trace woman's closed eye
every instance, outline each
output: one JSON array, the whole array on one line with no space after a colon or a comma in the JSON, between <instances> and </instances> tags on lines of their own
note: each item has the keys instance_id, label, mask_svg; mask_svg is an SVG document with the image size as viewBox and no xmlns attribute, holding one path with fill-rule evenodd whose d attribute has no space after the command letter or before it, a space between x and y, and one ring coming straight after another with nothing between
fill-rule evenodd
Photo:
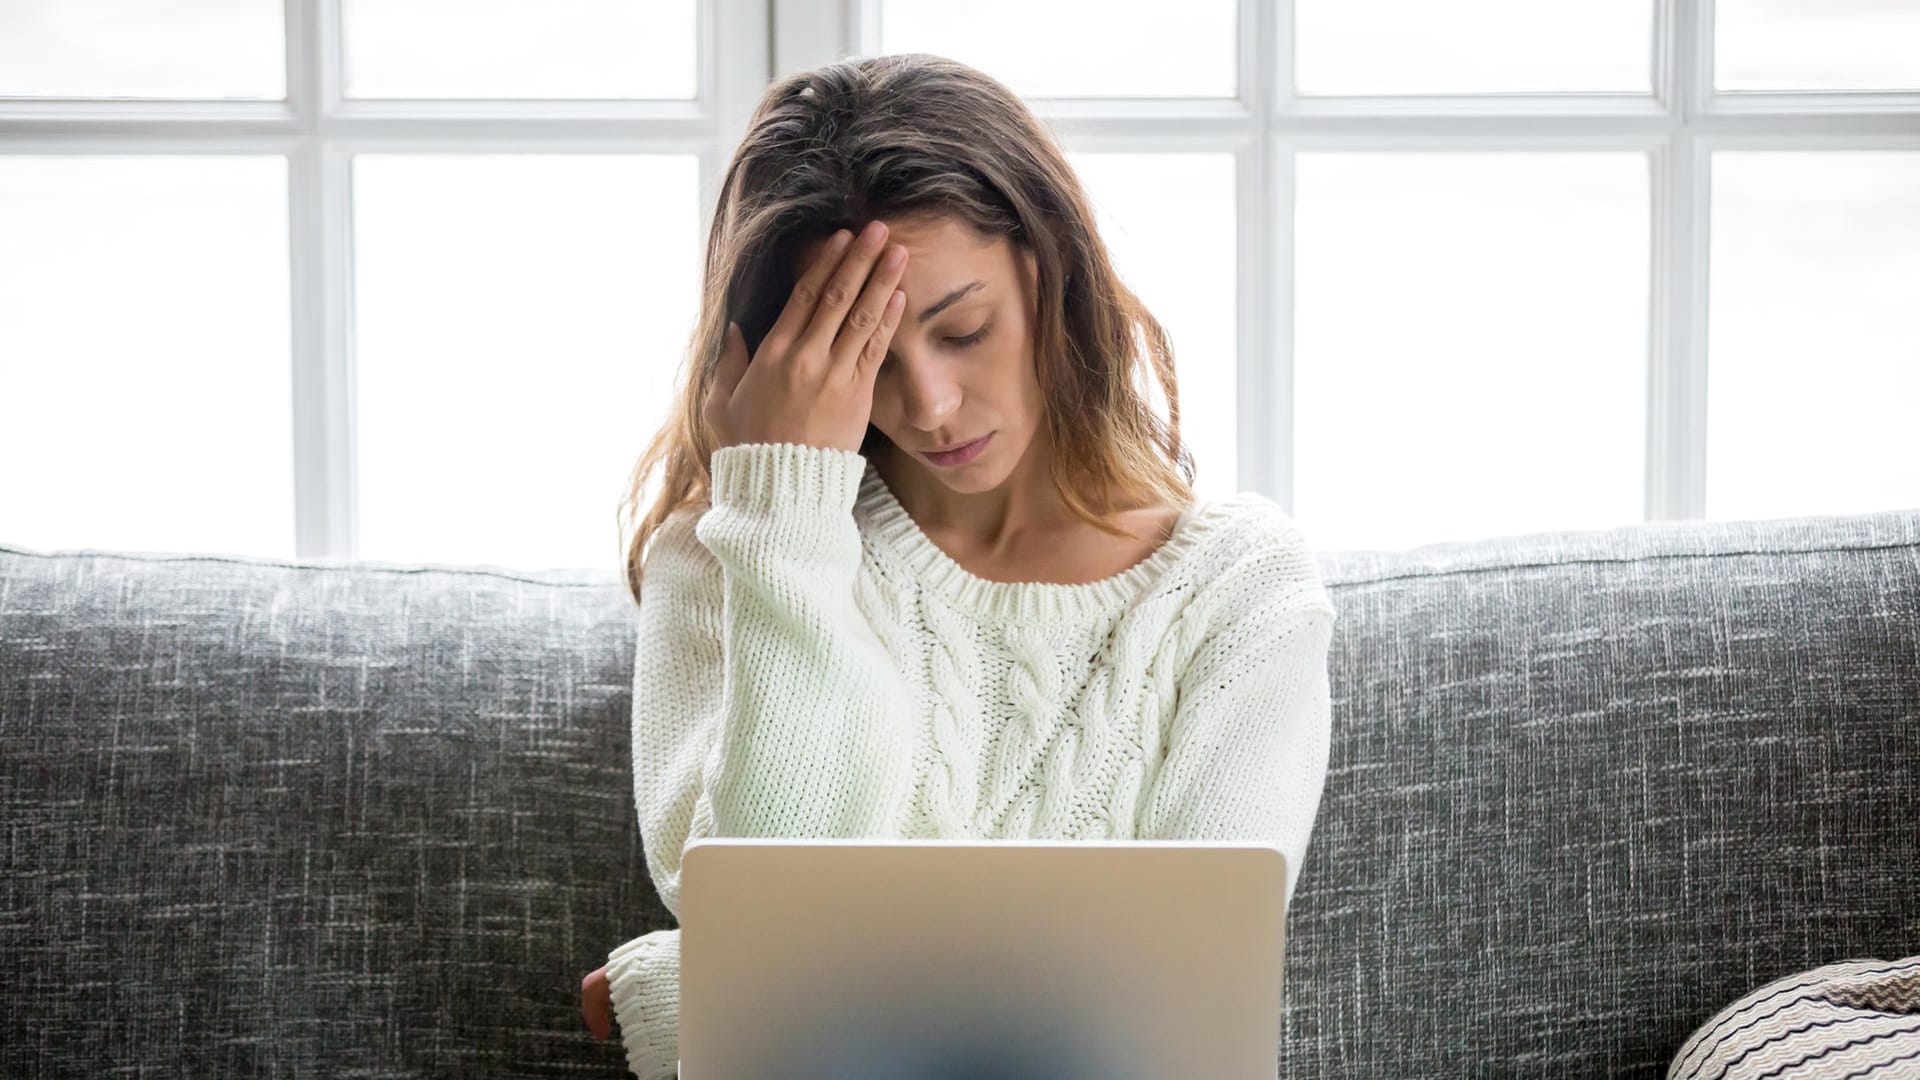
<instances>
[{"instance_id":1,"label":"woman's closed eye","mask_svg":"<svg viewBox=\"0 0 1920 1080\"><path fill-rule=\"evenodd\" d=\"M993 324L989 321L977 330L963 337L951 337L947 339L958 347L966 347L976 344L986 336Z\"/></svg>"}]
</instances>

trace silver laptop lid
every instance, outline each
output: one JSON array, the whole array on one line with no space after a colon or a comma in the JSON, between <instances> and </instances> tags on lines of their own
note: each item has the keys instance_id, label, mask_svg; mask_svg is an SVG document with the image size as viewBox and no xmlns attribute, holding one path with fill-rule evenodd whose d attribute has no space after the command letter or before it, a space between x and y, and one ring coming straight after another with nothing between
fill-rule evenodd
<instances>
[{"instance_id":1,"label":"silver laptop lid","mask_svg":"<svg viewBox=\"0 0 1920 1080\"><path fill-rule=\"evenodd\" d=\"M1277 847L1248 842L1124 841L840 840L712 838L691 842L682 858L680 1038L681 1080L986 1080L1161 1080L1178 1076L1272 1080L1278 1068L1285 856Z\"/></svg>"}]
</instances>

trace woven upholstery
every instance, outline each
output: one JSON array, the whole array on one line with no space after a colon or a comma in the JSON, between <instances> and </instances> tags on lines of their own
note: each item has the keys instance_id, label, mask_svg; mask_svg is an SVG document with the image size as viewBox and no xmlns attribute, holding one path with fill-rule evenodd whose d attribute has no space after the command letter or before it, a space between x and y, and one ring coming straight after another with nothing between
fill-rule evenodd
<instances>
[{"instance_id":1,"label":"woven upholstery","mask_svg":"<svg viewBox=\"0 0 1920 1080\"><path fill-rule=\"evenodd\" d=\"M604 1075L621 1076L612 1044L596 1045L579 1018L579 982L623 933L673 924L654 897L641 855L627 759L631 605L608 583L425 568L316 568L236 559L0 554L0 792L7 828L0 887L0 1077L134 1075L367 1077L548 1075L566 1063L605 1063Z\"/></svg>"},{"instance_id":2,"label":"woven upholstery","mask_svg":"<svg viewBox=\"0 0 1920 1080\"><path fill-rule=\"evenodd\" d=\"M1343 623L1332 647L1335 735L1327 787L1292 919L1285 1032L1290 1076L1662 1076L1684 1038L1715 1012L1769 979L1840 959L1920 953L1920 526L1920 510L1876 515L1747 523L1670 523L1328 559Z\"/></svg>"},{"instance_id":3,"label":"woven upholstery","mask_svg":"<svg viewBox=\"0 0 1920 1080\"><path fill-rule=\"evenodd\" d=\"M0 549L0 1076L623 1076L618 1044L593 1040L578 1016L579 979L617 942L671 923L648 884L631 799L628 746L633 609L614 573L291 563L246 558ZM1920 510L1771 522L1666 524L1320 556L1340 616L1331 652L1335 741L1319 821L1291 916L1284 1028L1288 1076L1662 1075L1685 1039L1716 1012L1769 980L1843 959L1920 953Z\"/></svg>"}]
</instances>

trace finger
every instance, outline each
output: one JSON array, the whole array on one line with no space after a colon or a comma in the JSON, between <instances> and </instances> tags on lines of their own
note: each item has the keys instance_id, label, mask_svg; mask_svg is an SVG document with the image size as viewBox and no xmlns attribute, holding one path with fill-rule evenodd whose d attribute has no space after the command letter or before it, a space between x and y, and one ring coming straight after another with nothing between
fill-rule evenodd
<instances>
[{"instance_id":1,"label":"finger","mask_svg":"<svg viewBox=\"0 0 1920 1080\"><path fill-rule=\"evenodd\" d=\"M893 245L886 250L847 317L833 348L832 368L836 374L853 375L852 366L864 358L870 341L880 328L885 316L885 309L904 274L907 252L903 246Z\"/></svg>"},{"instance_id":2,"label":"finger","mask_svg":"<svg viewBox=\"0 0 1920 1080\"><path fill-rule=\"evenodd\" d=\"M587 1025L596 1038L604 1040L611 1034L610 1001L610 987L604 975L604 969L599 969L584 978L582 988L583 1012Z\"/></svg>"},{"instance_id":3,"label":"finger","mask_svg":"<svg viewBox=\"0 0 1920 1080\"><path fill-rule=\"evenodd\" d=\"M595 1037L603 1041L611 1035L611 1020L608 1009L604 1003L593 1001L586 1006L586 1025Z\"/></svg>"},{"instance_id":4,"label":"finger","mask_svg":"<svg viewBox=\"0 0 1920 1080\"><path fill-rule=\"evenodd\" d=\"M878 326L858 356L856 369L857 377L870 387L885 359L892 339L903 315L905 304L905 293L896 289L886 301Z\"/></svg>"},{"instance_id":5,"label":"finger","mask_svg":"<svg viewBox=\"0 0 1920 1080\"><path fill-rule=\"evenodd\" d=\"M729 321L724 337L720 359L716 372L716 387L723 388L724 400L730 400L750 365L750 353L742 330L737 323Z\"/></svg>"},{"instance_id":6,"label":"finger","mask_svg":"<svg viewBox=\"0 0 1920 1080\"><path fill-rule=\"evenodd\" d=\"M710 386L704 408L709 421L713 421L716 411L725 409L749 366L749 351L742 332L736 323L729 322L723 338L722 350L713 381Z\"/></svg>"},{"instance_id":7,"label":"finger","mask_svg":"<svg viewBox=\"0 0 1920 1080\"><path fill-rule=\"evenodd\" d=\"M886 243L888 232L883 222L871 222L847 250L821 290L813 315L794 347L795 355L829 356L844 322Z\"/></svg>"},{"instance_id":8,"label":"finger","mask_svg":"<svg viewBox=\"0 0 1920 1080\"><path fill-rule=\"evenodd\" d=\"M771 357L784 357L811 321L820 296L854 236L851 230L839 229L832 234L814 260L796 281L787 303L762 342L762 349Z\"/></svg>"}]
</instances>

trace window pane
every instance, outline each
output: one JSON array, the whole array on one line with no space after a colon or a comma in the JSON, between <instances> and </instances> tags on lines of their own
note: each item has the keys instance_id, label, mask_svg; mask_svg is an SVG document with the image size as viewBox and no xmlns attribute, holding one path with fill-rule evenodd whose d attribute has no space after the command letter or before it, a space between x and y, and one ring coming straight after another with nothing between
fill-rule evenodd
<instances>
[{"instance_id":1,"label":"window pane","mask_svg":"<svg viewBox=\"0 0 1920 1080\"><path fill-rule=\"evenodd\" d=\"M1585 92L1651 93L1651 0L1583 0L1550 4L1532 0L1457 0L1443 5L1424 0L1296 0L1296 87L1300 95L1467 94Z\"/></svg>"},{"instance_id":2,"label":"window pane","mask_svg":"<svg viewBox=\"0 0 1920 1080\"><path fill-rule=\"evenodd\" d=\"M0 462L0 539L42 547L92 547L288 556L294 553L285 161L278 157L0 156Z\"/></svg>"},{"instance_id":3,"label":"window pane","mask_svg":"<svg viewBox=\"0 0 1920 1080\"><path fill-rule=\"evenodd\" d=\"M1717 519L1751 519L1920 507L1920 321L1920 152L1718 152L1714 157L1712 185L1707 515Z\"/></svg>"},{"instance_id":4,"label":"window pane","mask_svg":"<svg viewBox=\"0 0 1920 1080\"><path fill-rule=\"evenodd\" d=\"M360 557L380 560L619 568L616 508L635 458L664 419L698 306L697 159L692 155L361 155L353 163Z\"/></svg>"},{"instance_id":5,"label":"window pane","mask_svg":"<svg viewBox=\"0 0 1920 1080\"><path fill-rule=\"evenodd\" d=\"M180 0L162 5L145 0L7 0L0 4L0 96L279 99L285 94L282 6L277 0Z\"/></svg>"},{"instance_id":6,"label":"window pane","mask_svg":"<svg viewBox=\"0 0 1920 1080\"><path fill-rule=\"evenodd\" d=\"M978 67L1025 97L1232 97L1238 92L1235 0L1188 0L1174 5L1157 0L1104 0L1092 11L1086 4L1059 0L981 0L961 5L927 0L885 0L881 8L881 53L929 51Z\"/></svg>"},{"instance_id":7,"label":"window pane","mask_svg":"<svg viewBox=\"0 0 1920 1080\"><path fill-rule=\"evenodd\" d=\"M1230 153L1192 154L1079 153L1068 155L1095 205L1099 229L1121 277L1162 324L1172 344L1182 411L1182 434L1195 456L1197 492L1211 498L1238 491L1236 441L1236 242L1234 158ZM1178 212L1169 212L1168 192L1181 192ZM1155 406L1164 409L1164 398L1154 397Z\"/></svg>"},{"instance_id":8,"label":"window pane","mask_svg":"<svg viewBox=\"0 0 1920 1080\"><path fill-rule=\"evenodd\" d=\"M691 98L695 95L696 29L694 0L343 0L346 96L364 98Z\"/></svg>"},{"instance_id":9,"label":"window pane","mask_svg":"<svg viewBox=\"0 0 1920 1080\"><path fill-rule=\"evenodd\" d=\"M1313 153L1299 155L1297 180L1295 516L1321 546L1387 548L1533 531L1610 527L1642 521L1650 203L1647 161L1637 153Z\"/></svg>"},{"instance_id":10,"label":"window pane","mask_svg":"<svg viewBox=\"0 0 1920 1080\"><path fill-rule=\"evenodd\" d=\"M1860 90L1920 90L1920 4L1910 0L1716 0L1715 85L1725 91Z\"/></svg>"}]
</instances>

